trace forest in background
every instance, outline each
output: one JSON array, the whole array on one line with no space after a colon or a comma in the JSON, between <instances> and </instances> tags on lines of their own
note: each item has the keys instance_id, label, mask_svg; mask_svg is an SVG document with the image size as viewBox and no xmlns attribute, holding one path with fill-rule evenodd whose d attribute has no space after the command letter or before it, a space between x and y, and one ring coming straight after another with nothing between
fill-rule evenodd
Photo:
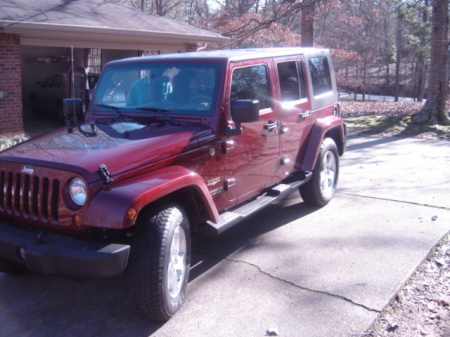
<instances>
[{"instance_id":1,"label":"forest in background","mask_svg":"<svg viewBox=\"0 0 450 337\"><path fill-rule=\"evenodd\" d=\"M411 97L420 102L426 97L427 76L430 60L431 30L431 0L306 0L300 1L290 0L109 0L128 6L137 8L152 14L163 16L215 32L229 38L228 44L221 46L199 46L207 49L224 48L276 47L311 45L328 48L332 50L340 90L352 94L361 93L364 99L366 94Z\"/></svg>"}]
</instances>

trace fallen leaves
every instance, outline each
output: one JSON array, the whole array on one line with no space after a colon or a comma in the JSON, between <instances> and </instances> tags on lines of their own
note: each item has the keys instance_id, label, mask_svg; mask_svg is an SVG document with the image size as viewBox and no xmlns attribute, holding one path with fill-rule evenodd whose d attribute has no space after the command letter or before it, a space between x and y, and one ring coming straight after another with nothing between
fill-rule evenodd
<instances>
[{"instance_id":1,"label":"fallen leaves","mask_svg":"<svg viewBox=\"0 0 450 337\"><path fill-rule=\"evenodd\" d=\"M367 331L373 337L387 337L421 336L435 337L442 336L450 336L450 272L448 268L450 261L450 233L436 245L436 246L422 265L417 270L382 313Z\"/></svg>"},{"instance_id":2,"label":"fallen leaves","mask_svg":"<svg viewBox=\"0 0 450 337\"><path fill-rule=\"evenodd\" d=\"M450 126L434 125L416 125L411 122L412 115L419 112L424 103L416 102L390 102L380 101L372 102L344 101L339 104L341 104L341 114L347 125L347 129L350 134L355 133L375 134L381 136L393 136L414 137L430 139L443 139L450 140ZM450 111L450 102L448 102L447 107Z\"/></svg>"},{"instance_id":3,"label":"fallen leaves","mask_svg":"<svg viewBox=\"0 0 450 337\"><path fill-rule=\"evenodd\" d=\"M340 103L341 105L342 116L346 118L364 116L399 116L410 115L419 112L423 105L423 102L386 102L384 101L370 102L344 101Z\"/></svg>"}]
</instances>

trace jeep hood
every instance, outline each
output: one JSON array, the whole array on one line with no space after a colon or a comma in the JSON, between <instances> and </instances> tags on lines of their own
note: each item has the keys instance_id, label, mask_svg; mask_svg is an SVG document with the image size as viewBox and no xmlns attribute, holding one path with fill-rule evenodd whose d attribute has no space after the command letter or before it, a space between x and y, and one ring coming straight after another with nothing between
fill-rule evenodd
<instances>
[{"instance_id":1,"label":"jeep hood","mask_svg":"<svg viewBox=\"0 0 450 337\"><path fill-rule=\"evenodd\" d=\"M205 125L189 123L173 126L169 124L162 125L148 124L143 124L136 122L119 122L108 124L99 124L94 127L97 136L88 137L76 128L70 133L64 128L46 134L17 145L0 153L0 161L16 162L31 165L41 166L75 172L83 175L91 182L99 179L97 172L99 164L105 164L112 176L160 161L165 161L166 167L179 154L193 149L199 146L201 142L214 137L213 130ZM89 132L93 131L88 124L82 128Z\"/></svg>"}]
</instances>

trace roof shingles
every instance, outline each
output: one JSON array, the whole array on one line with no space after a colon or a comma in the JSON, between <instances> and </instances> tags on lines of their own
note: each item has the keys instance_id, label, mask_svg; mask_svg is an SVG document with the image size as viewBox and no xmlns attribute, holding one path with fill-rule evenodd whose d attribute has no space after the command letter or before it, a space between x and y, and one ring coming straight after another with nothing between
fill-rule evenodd
<instances>
[{"instance_id":1,"label":"roof shingles","mask_svg":"<svg viewBox=\"0 0 450 337\"><path fill-rule=\"evenodd\" d=\"M21 23L28 24L56 25L62 28L67 27L74 27L98 29L103 29L107 28L125 31L136 31L158 33L158 32L165 33L169 32L174 34L191 35L200 37L217 38L218 41L224 39L221 35L163 17L149 14L136 9L113 3L100 0L16 0L12 2L9 0L0 0L0 7L2 10L0 13L0 26L5 29Z\"/></svg>"}]
</instances>

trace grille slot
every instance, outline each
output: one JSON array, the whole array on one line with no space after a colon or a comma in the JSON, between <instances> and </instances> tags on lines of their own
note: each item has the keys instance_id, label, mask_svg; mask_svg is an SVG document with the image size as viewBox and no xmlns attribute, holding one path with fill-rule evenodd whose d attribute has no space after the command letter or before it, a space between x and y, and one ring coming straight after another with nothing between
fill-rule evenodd
<instances>
[{"instance_id":1,"label":"grille slot","mask_svg":"<svg viewBox=\"0 0 450 337\"><path fill-rule=\"evenodd\" d=\"M59 216L58 209L58 203L60 191L60 184L59 180L46 177L33 176L23 173L16 173L4 171L0 171L0 212L2 212L18 216L29 216L44 221L57 221Z\"/></svg>"}]
</instances>

